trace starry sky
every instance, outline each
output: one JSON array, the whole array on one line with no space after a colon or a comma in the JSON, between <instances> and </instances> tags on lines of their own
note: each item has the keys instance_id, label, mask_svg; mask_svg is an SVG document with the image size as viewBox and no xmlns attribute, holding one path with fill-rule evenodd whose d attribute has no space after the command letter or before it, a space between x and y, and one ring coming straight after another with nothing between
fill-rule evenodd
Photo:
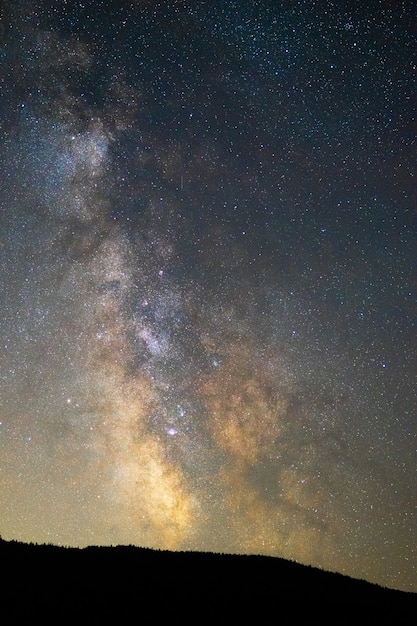
<instances>
[{"instance_id":1,"label":"starry sky","mask_svg":"<svg viewBox=\"0 0 417 626\"><path fill-rule=\"evenodd\" d=\"M3 538L71 546L130 544L172 550L195 550L280 556L400 589L417 591L416 249L417 245L415 142L415 43L417 12L413 1L215 0L1 1L0 148L0 533Z\"/></svg>"}]
</instances>

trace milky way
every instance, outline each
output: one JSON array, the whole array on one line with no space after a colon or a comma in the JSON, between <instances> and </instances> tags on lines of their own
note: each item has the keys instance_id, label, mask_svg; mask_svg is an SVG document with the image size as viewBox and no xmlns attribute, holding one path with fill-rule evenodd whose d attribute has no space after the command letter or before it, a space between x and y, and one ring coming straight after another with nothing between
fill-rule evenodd
<instances>
[{"instance_id":1,"label":"milky way","mask_svg":"<svg viewBox=\"0 0 417 626\"><path fill-rule=\"evenodd\" d=\"M415 282L416 227L413 134L412 3L374 2L342 8L336 3L228 2L2 2L2 28L0 230L1 291L0 296L0 533L4 538L72 546L130 544L166 549L265 554L284 557L415 592L416 545Z\"/></svg>"}]
</instances>

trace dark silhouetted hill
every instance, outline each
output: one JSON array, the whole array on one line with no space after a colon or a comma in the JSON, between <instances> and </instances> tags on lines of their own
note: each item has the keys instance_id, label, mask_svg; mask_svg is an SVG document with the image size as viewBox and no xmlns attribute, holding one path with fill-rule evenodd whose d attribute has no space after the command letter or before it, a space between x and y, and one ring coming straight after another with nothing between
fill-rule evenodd
<instances>
[{"instance_id":1,"label":"dark silhouetted hill","mask_svg":"<svg viewBox=\"0 0 417 626\"><path fill-rule=\"evenodd\" d=\"M111 547L65 548L48 545L36 545L0 540L0 559L3 583L0 589L4 618L6 605L12 609L4 624L28 624L42 616L61 624L70 618L81 624L87 616L91 623L151 623L169 615L172 623L200 623L210 618L245 619L249 623L291 624L301 618L330 620L337 618L339 623L361 623L366 612L385 617L387 623L407 623L410 610L417 608L417 594L388 589L363 581L278 558L259 556L239 556L194 552L169 552L126 546ZM250 614L258 615L257 619L249 618Z\"/></svg>"}]
</instances>

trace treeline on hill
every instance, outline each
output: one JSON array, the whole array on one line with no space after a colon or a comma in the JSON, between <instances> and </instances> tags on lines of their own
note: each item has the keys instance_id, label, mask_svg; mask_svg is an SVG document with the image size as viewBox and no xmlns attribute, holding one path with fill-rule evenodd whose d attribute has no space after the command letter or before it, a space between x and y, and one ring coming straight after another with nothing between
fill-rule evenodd
<instances>
[{"instance_id":1,"label":"treeline on hill","mask_svg":"<svg viewBox=\"0 0 417 626\"><path fill-rule=\"evenodd\" d=\"M417 594L388 589L363 581L278 558L192 552L168 552L130 546L74 548L19 543L0 539L0 560L7 583L3 590L3 598L13 599L13 608L27 619L37 609L46 610L52 606L73 611L88 611L105 616L115 608L119 611L130 606L142 606L151 600L157 612L162 609L190 608L196 602L210 611L219 605L233 607L233 615L242 614L251 606L268 607L273 611L291 607L294 615L316 610L327 611L361 610L364 606L395 618L396 622L412 608L417 608Z\"/></svg>"}]
</instances>

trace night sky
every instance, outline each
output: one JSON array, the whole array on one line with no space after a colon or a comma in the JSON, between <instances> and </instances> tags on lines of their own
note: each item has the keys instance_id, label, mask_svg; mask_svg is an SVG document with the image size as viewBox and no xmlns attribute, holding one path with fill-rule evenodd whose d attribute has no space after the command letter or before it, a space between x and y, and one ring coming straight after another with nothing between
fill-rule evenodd
<instances>
[{"instance_id":1,"label":"night sky","mask_svg":"<svg viewBox=\"0 0 417 626\"><path fill-rule=\"evenodd\" d=\"M417 233L416 198L416 6L409 0L355 2L234 0L144 1L5 1L1 2L0 155L0 531L3 538L71 546L131 544L164 549L266 554L284 557L400 589L417 591L416 321Z\"/></svg>"}]
</instances>

